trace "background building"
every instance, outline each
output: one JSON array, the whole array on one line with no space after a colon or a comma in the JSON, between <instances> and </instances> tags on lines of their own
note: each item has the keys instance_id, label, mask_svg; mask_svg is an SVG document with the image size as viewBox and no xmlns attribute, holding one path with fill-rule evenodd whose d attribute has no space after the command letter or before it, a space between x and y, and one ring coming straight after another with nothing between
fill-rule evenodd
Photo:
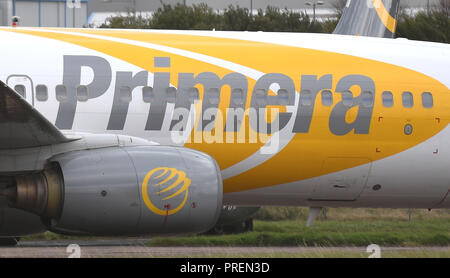
<instances>
[{"instance_id":1,"label":"background building","mask_svg":"<svg viewBox=\"0 0 450 278\"><path fill-rule=\"evenodd\" d=\"M75 0L73 3L72 0L0 0L0 24L4 26L10 26L12 22L12 16L20 16L19 26L44 27L81 27L86 26L89 13L88 6L88 0Z\"/></svg>"},{"instance_id":2,"label":"background building","mask_svg":"<svg viewBox=\"0 0 450 278\"><path fill-rule=\"evenodd\" d=\"M119 14L135 11L150 15L156 10L162 6L161 2L167 4L175 4L179 3L188 5L205 3L214 9L219 11L225 9L230 5L238 6L250 9L255 13L260 9L264 9L268 6L274 6L282 9L286 8L298 11L305 11L312 16L313 10L311 6L306 5L307 2L319 2L312 0L213 0L99 0L0 0L0 24L4 26L11 25L11 18L14 14L20 17L20 26L70 27L82 27L91 24L98 25L104 22L107 17ZM324 4L316 7L316 14L318 19L330 17L334 15L335 11L332 4L337 0L323 0ZM421 9L426 9L428 2L431 6L439 1L437 0L403 0L401 3L414 11ZM80 3L74 7L73 1Z\"/></svg>"}]
</instances>

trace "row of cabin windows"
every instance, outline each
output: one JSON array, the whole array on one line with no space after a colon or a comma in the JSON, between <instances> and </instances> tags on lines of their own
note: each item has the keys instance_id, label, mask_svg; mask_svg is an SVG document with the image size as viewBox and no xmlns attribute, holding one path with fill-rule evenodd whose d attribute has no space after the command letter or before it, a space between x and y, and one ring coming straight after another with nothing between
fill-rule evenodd
<instances>
[{"instance_id":1,"label":"row of cabin windows","mask_svg":"<svg viewBox=\"0 0 450 278\"><path fill-rule=\"evenodd\" d=\"M432 108L434 105L433 97L431 93L429 92L423 92L421 96L422 102L422 106L425 108ZM413 96L411 92L403 92L402 95L402 105L406 108L412 108L414 105L414 100ZM388 91L386 91L382 93L382 98L383 106L388 108L393 107L394 104L392 92Z\"/></svg>"},{"instance_id":2,"label":"row of cabin windows","mask_svg":"<svg viewBox=\"0 0 450 278\"><path fill-rule=\"evenodd\" d=\"M308 90L303 90L300 95L300 103L304 106L312 106L314 100L312 92ZM48 101L48 90L46 85L36 85L36 99L39 101ZM78 101L84 102L89 99L88 86L81 85L76 88L76 93ZM130 87L124 86L120 88L119 97L122 102L131 102L132 98L132 91ZM216 87L208 90L208 100L210 104L217 105L220 100L220 92ZM333 106L333 93L328 90L322 90L321 95L322 106ZM406 108L411 108L415 105L412 92L402 92L402 105ZM242 105L244 102L243 90L239 89L234 89L231 94L231 100L236 105ZM388 108L393 107L394 101L392 92L385 90L382 94L382 102L383 106ZM365 90L362 94L362 106L367 107L373 107L374 103L373 93ZM63 85L57 85L55 90L56 92L56 99L61 102L67 100L67 88ZM150 103L154 98L153 87L144 86L142 90L143 102ZM434 104L432 95L429 91L421 94L422 100L422 106L425 108L432 108ZM289 95L287 90L281 89L278 92L278 105L287 105L289 102ZM263 105L267 104L267 95L265 90L256 90L256 95L255 100L258 105ZM342 94L342 101L344 105L349 107L354 104L353 93L345 90ZM173 87L169 87L166 92L166 100L173 104L176 100L177 89ZM190 102L193 103L199 98L199 90L195 87L188 90L188 97ZM26 99L26 90L24 85L16 85L15 90Z\"/></svg>"},{"instance_id":3,"label":"row of cabin windows","mask_svg":"<svg viewBox=\"0 0 450 278\"><path fill-rule=\"evenodd\" d=\"M374 103L374 98L372 92L366 91L362 93L362 101L361 103L363 107L373 107ZM412 92L402 92L402 105L406 108L412 108L414 105L414 100ZM391 108L394 104L394 100L392 92L388 91L384 91L382 94L382 102L384 107ZM433 101L433 95L429 92L425 92L421 94L422 100L422 106L425 108L432 108L434 104ZM333 103L333 95L331 91L325 90L321 92L322 105L327 106L331 106ZM352 106L354 103L353 94L349 91L344 91L342 94L342 101L345 106ZM308 91L304 92L306 97L301 98L301 105L312 105L312 94Z\"/></svg>"}]
</instances>

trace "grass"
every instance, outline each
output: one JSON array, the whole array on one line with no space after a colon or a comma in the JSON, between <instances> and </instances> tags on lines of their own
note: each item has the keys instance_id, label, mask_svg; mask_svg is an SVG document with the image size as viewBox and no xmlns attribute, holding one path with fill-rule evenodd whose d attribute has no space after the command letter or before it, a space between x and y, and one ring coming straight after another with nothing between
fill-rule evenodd
<instances>
[{"instance_id":1,"label":"grass","mask_svg":"<svg viewBox=\"0 0 450 278\"><path fill-rule=\"evenodd\" d=\"M148 246L317 246L321 247L338 246L366 246L370 244L377 244L381 246L450 246L450 210L434 210L430 212L426 210L413 210L412 221L408 221L408 210L392 209L347 209L343 208L329 209L327 213L327 220L318 219L309 229L305 225L308 210L303 208L262 208L255 217L254 231L250 233L212 236L158 237L149 240ZM24 238L24 240L48 240L93 239L93 238L62 236L49 232L43 234ZM272 219L284 219L279 222ZM391 253L394 258L396 253ZM342 256L347 256L344 252Z\"/></svg>"},{"instance_id":2,"label":"grass","mask_svg":"<svg viewBox=\"0 0 450 278\"><path fill-rule=\"evenodd\" d=\"M389 209L367 208L329 208L327 211L327 218L331 220L390 220L394 221L401 220L408 220L408 209ZM255 216L255 219L259 220L268 221L293 220L305 220L308 216L309 210L308 208L288 207L262 207ZM412 219L415 220L440 218L450 220L450 209L438 209L430 211L423 209L412 209Z\"/></svg>"},{"instance_id":3,"label":"grass","mask_svg":"<svg viewBox=\"0 0 450 278\"><path fill-rule=\"evenodd\" d=\"M372 243L384 246L445 246L450 245L450 221L443 223L438 220L422 220L414 222L400 221L395 222L391 221L335 221L317 222L311 228L306 228L304 222L294 221L268 222L256 221L254 231L242 234L207 236L173 237L160 237L152 239L149 243L150 246L366 246Z\"/></svg>"},{"instance_id":4,"label":"grass","mask_svg":"<svg viewBox=\"0 0 450 278\"><path fill-rule=\"evenodd\" d=\"M298 211L297 215L287 208L272 208L260 211L255 219L269 219L275 215L279 218L290 219L279 221L265 221L257 220L254 224L254 231L249 233L241 234L206 236L172 237L160 237L154 238L149 242L149 246L320 246L324 247L335 246L366 246L370 244L377 244L381 246L450 246L450 215L449 210L440 210L429 212L425 210L414 210L412 221L408 221L408 215L407 210L369 209L330 209L327 214L327 220L320 220L315 222L312 227L306 228L305 223L306 213L302 209L294 208ZM293 221L291 215L295 215ZM286 215L291 217L282 217Z\"/></svg>"}]
</instances>

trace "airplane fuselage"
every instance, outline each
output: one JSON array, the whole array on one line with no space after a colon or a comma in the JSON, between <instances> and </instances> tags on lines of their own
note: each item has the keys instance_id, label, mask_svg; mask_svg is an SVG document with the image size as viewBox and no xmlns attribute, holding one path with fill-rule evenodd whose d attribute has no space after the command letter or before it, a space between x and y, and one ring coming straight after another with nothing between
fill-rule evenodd
<instances>
[{"instance_id":1,"label":"airplane fuselage","mask_svg":"<svg viewBox=\"0 0 450 278\"><path fill-rule=\"evenodd\" d=\"M450 130L448 126L450 119L450 47L443 44L331 35L235 32L94 30L90 29L18 29L2 28L0 32L3 39L0 78L19 93L61 130L78 132L127 134L166 145L177 145L195 149L211 155L219 164L224 181L224 203L238 205L262 205L450 208Z\"/></svg>"}]
</instances>

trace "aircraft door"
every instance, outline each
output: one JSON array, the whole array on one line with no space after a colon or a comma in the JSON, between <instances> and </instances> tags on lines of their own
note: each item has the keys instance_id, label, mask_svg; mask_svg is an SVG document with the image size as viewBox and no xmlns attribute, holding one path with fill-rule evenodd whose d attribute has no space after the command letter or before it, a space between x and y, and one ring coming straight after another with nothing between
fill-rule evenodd
<instances>
[{"instance_id":1,"label":"aircraft door","mask_svg":"<svg viewBox=\"0 0 450 278\"><path fill-rule=\"evenodd\" d=\"M371 167L371 161L366 158L327 158L324 162L321 173L322 174L314 188L309 200L337 201L352 201L357 199L363 190L367 182L367 181ZM345 165L360 165L346 170L335 171Z\"/></svg>"},{"instance_id":2,"label":"aircraft door","mask_svg":"<svg viewBox=\"0 0 450 278\"><path fill-rule=\"evenodd\" d=\"M29 77L25 75L11 75L7 78L6 82L9 87L13 89L19 94L29 103L34 106L34 90L33 83L30 77Z\"/></svg>"}]
</instances>

